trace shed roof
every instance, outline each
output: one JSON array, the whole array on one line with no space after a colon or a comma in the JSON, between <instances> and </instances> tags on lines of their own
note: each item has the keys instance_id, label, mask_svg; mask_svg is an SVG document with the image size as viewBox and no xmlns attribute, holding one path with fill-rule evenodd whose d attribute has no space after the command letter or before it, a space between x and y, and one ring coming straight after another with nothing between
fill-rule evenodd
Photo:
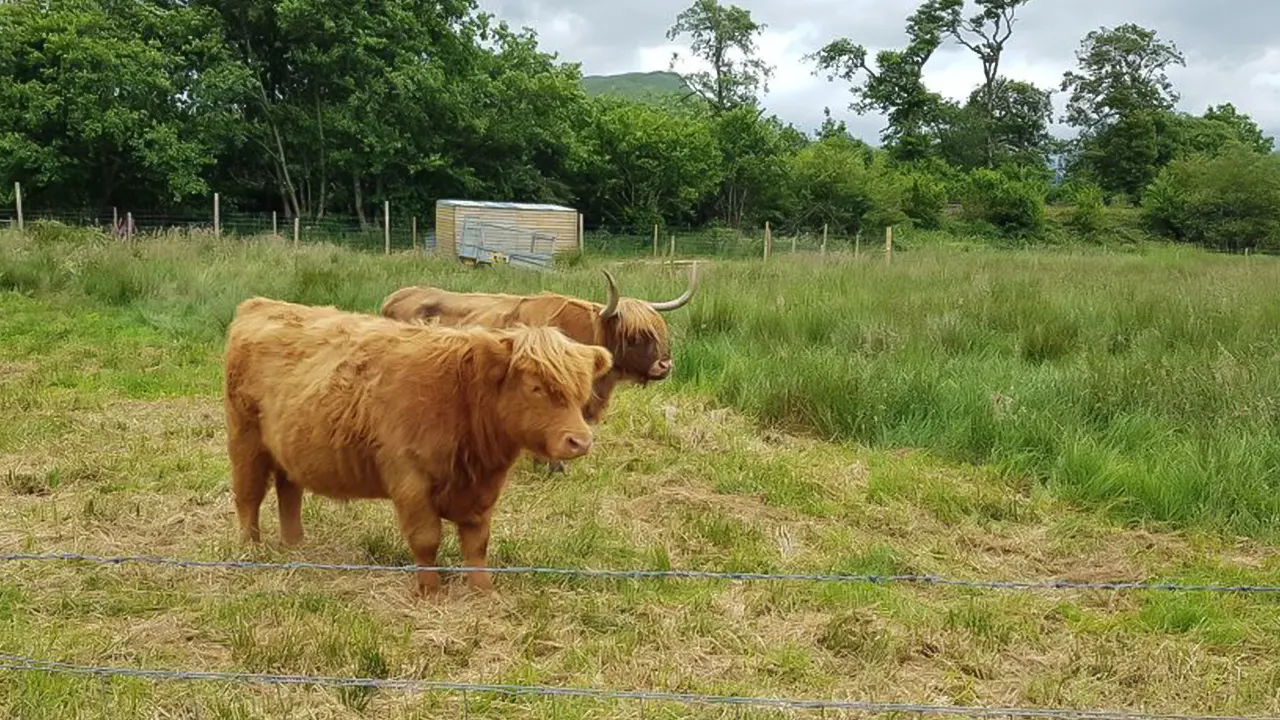
<instances>
[{"instance_id":1,"label":"shed roof","mask_svg":"<svg viewBox=\"0 0 1280 720\"><path fill-rule=\"evenodd\" d=\"M533 203L525 203L452 199L442 199L437 201L437 205L445 205L461 207L487 208L496 209L523 210L566 211L577 212L574 208L561 205Z\"/></svg>"}]
</instances>

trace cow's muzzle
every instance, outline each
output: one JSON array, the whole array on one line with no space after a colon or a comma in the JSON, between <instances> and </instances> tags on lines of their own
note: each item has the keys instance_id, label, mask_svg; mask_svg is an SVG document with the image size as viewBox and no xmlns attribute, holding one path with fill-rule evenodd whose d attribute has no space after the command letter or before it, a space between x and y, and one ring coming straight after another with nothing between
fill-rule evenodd
<instances>
[{"instance_id":1,"label":"cow's muzzle","mask_svg":"<svg viewBox=\"0 0 1280 720\"><path fill-rule=\"evenodd\" d=\"M655 362L650 368L649 375L649 380L661 380L667 378L673 367L673 362L669 359L663 359Z\"/></svg>"},{"instance_id":2,"label":"cow's muzzle","mask_svg":"<svg viewBox=\"0 0 1280 720\"><path fill-rule=\"evenodd\" d=\"M569 460L587 455L593 443L592 434L588 431L566 433L561 439L557 446L553 449L553 460Z\"/></svg>"}]
</instances>

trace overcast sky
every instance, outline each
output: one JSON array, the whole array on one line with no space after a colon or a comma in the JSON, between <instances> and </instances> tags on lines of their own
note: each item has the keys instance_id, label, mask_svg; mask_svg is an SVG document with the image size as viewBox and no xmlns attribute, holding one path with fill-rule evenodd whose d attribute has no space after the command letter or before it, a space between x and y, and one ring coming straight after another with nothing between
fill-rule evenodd
<instances>
[{"instance_id":1,"label":"overcast sky","mask_svg":"<svg viewBox=\"0 0 1280 720\"><path fill-rule=\"evenodd\" d=\"M1232 0L1221 5L1207 0L1033 0L1021 9L1002 62L1002 74L1056 90L1065 71L1075 66L1074 52L1083 36L1092 29L1134 22L1157 31L1162 38L1175 42L1187 57L1187 67L1169 71L1181 98L1180 108L1199 114L1209 105L1232 101L1271 134L1280 130L1280 3L1276 0ZM872 56L877 49L905 44L904 21L917 5L918 0L737 0L767 27L758 42L763 58L776 67L764 105L805 132L817 128L825 105L857 135L874 142L885 122L878 116L856 116L848 111L848 86L812 74L813 65L800 58L834 38L847 37L866 46ZM667 69L672 52L685 48L667 41L664 34L690 0L480 0L481 6L517 27L527 24L537 30L543 49L558 52L562 60L582 62L584 75ZM962 99L981 81L981 66L975 56L951 43L938 51L925 69L928 86L948 97ZM1066 99L1055 92L1056 122Z\"/></svg>"}]
</instances>

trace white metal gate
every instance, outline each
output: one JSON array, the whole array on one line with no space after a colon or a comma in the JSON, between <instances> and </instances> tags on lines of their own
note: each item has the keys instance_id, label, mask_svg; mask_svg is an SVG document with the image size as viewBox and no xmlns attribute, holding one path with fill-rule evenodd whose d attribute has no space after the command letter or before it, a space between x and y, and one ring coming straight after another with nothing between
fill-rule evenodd
<instances>
[{"instance_id":1,"label":"white metal gate","mask_svg":"<svg viewBox=\"0 0 1280 720\"><path fill-rule=\"evenodd\" d=\"M481 263L505 262L513 265L543 269L552 266L556 240L554 235L519 227L489 222L469 217L463 219L458 245L458 257Z\"/></svg>"}]
</instances>

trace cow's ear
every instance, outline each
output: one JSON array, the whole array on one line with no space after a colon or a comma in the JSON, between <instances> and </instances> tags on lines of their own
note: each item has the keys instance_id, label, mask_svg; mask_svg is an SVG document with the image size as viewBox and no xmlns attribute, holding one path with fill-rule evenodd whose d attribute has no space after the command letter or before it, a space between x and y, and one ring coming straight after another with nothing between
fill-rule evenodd
<instances>
[{"instance_id":1,"label":"cow's ear","mask_svg":"<svg viewBox=\"0 0 1280 720\"><path fill-rule=\"evenodd\" d=\"M513 363L515 344L515 338L509 335L503 335L498 338L491 377L495 384L501 384L514 369Z\"/></svg>"},{"instance_id":2,"label":"cow's ear","mask_svg":"<svg viewBox=\"0 0 1280 720\"><path fill-rule=\"evenodd\" d=\"M605 348L598 346L587 346L591 348L594 362L593 371L593 378L598 379L607 373L612 367L613 360L611 352Z\"/></svg>"},{"instance_id":3,"label":"cow's ear","mask_svg":"<svg viewBox=\"0 0 1280 720\"><path fill-rule=\"evenodd\" d=\"M483 344L474 351L475 366L478 379L485 385L491 387L501 385L505 380L511 369L514 342L512 338L499 336L491 342Z\"/></svg>"}]
</instances>

